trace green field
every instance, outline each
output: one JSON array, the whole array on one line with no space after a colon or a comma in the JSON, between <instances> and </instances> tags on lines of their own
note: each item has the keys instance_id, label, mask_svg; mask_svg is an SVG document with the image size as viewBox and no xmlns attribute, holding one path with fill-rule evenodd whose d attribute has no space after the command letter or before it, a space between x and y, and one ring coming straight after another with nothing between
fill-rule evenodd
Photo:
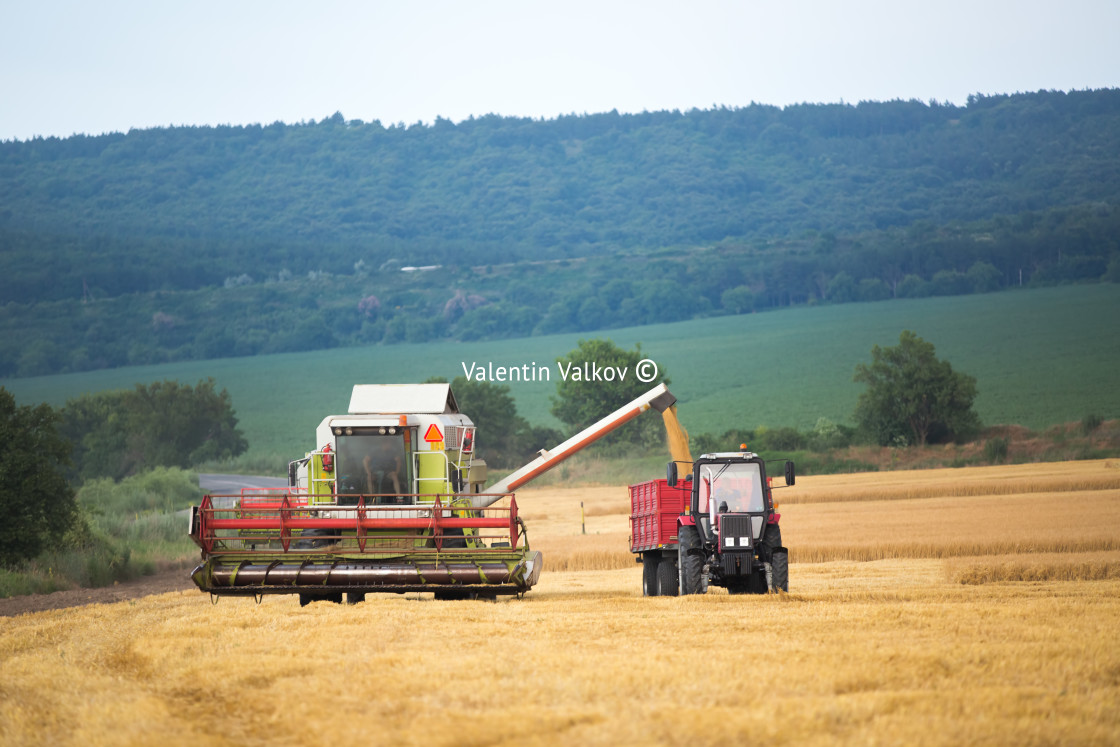
<instances>
[{"instance_id":1,"label":"green field","mask_svg":"<svg viewBox=\"0 0 1120 747\"><path fill-rule=\"evenodd\" d=\"M788 425L807 430L821 417L848 423L860 389L851 379L856 363L869 361L872 344L895 345L902 329L910 329L935 345L939 356L978 379L977 409L985 424L1019 424L1035 428L1078 419L1092 412L1108 418L1120 417L1120 284L1099 284L1003 292L991 294L813 307L589 333L486 342L381 346L116 369L0 382L24 404L45 401L57 406L78 394L173 378L190 385L210 375L230 391L254 460L277 460L277 467L312 448L314 428L324 415L345 412L353 383L412 383L436 375L450 379L463 373L462 362L514 366L534 363L551 367L551 380L510 384L520 412L532 422L556 425L548 411L558 378L554 359L573 349L580 338L603 336L627 348L640 341L644 352L670 376L683 423L692 432L721 432L729 428Z\"/></svg>"}]
</instances>

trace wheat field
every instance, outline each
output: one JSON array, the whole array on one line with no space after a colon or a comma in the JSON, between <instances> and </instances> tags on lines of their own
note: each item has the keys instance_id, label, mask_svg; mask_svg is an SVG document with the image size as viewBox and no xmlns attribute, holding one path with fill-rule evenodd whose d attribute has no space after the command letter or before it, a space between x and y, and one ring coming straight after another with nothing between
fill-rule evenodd
<instances>
[{"instance_id":1,"label":"wheat field","mask_svg":"<svg viewBox=\"0 0 1120 747\"><path fill-rule=\"evenodd\" d=\"M544 551L547 571L526 598L484 602L437 602L428 595L371 595L363 605L299 604L294 598L225 599L215 606L201 593L184 591L113 604L29 614L0 620L0 744L340 744L352 741L393 745L658 744L1116 744L1120 737L1120 488L1109 482L1120 470L1115 460L1077 463L804 478L781 494L783 539L791 549L790 594L732 597L715 588L704 597L642 598L639 570L627 550L626 487L525 490L519 496L533 547Z\"/></svg>"}]
</instances>

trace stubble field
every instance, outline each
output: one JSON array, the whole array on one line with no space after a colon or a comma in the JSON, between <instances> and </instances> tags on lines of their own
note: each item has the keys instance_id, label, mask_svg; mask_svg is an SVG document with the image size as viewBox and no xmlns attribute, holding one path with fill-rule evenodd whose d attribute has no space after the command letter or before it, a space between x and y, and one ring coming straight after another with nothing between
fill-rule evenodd
<instances>
[{"instance_id":1,"label":"stubble field","mask_svg":"<svg viewBox=\"0 0 1120 747\"><path fill-rule=\"evenodd\" d=\"M0 743L165 744L340 744L356 740L376 744L690 743L1115 744L1120 735L1120 461L1106 461L805 478L779 495L784 543L791 548L791 594L774 596L640 597L640 570L628 554L625 487L527 490L519 494L533 547L545 551L546 573L526 598L484 602L435 602L429 595L375 596L355 607L319 603L301 609L295 599L223 600L216 606L193 590L116 603L30 614L0 621ZM580 501L585 505L587 535L581 534Z\"/></svg>"}]
</instances>

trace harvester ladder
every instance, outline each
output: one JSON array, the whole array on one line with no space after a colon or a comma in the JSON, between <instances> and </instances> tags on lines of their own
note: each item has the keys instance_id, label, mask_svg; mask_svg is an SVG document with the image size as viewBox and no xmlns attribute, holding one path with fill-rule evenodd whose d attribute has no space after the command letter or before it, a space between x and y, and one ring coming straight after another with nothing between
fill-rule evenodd
<instances>
[{"instance_id":1,"label":"harvester ladder","mask_svg":"<svg viewBox=\"0 0 1120 747\"><path fill-rule=\"evenodd\" d=\"M450 486L457 482L453 479L452 468L456 469L461 492L464 487L469 486L469 473L473 463L475 430L475 426L449 426L456 429L454 436L447 441L458 447L454 449L455 458L449 457L446 449L413 452L413 473L416 477L417 493L423 495L437 494L452 497ZM421 477L420 461L422 457L428 457L439 454L444 464L440 476ZM472 447L464 453L462 446L469 439ZM437 483L436 489L425 489L424 483Z\"/></svg>"},{"instance_id":2,"label":"harvester ladder","mask_svg":"<svg viewBox=\"0 0 1120 747\"><path fill-rule=\"evenodd\" d=\"M454 466L459 472L460 480L465 484L469 484L469 472L473 461L476 426L459 426L457 459L450 462L448 472L448 480L451 481L450 466ZM463 444L470 443L470 450L463 451Z\"/></svg>"},{"instance_id":3,"label":"harvester ladder","mask_svg":"<svg viewBox=\"0 0 1120 747\"><path fill-rule=\"evenodd\" d=\"M325 473L321 476L317 476L318 467L325 452L316 449L308 463L308 504L328 504L333 503L335 472ZM331 451L331 457L336 457L335 453Z\"/></svg>"}]
</instances>

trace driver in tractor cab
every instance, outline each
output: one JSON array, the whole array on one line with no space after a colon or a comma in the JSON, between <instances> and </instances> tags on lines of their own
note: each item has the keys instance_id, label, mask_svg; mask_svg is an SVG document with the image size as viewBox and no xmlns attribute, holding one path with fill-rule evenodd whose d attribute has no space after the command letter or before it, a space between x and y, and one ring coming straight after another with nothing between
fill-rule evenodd
<instances>
[{"instance_id":1,"label":"driver in tractor cab","mask_svg":"<svg viewBox=\"0 0 1120 747\"><path fill-rule=\"evenodd\" d=\"M736 513L759 512L764 511L764 504L761 494L756 494L754 486L748 483L747 493L745 496L743 491L733 488L721 486L717 488L716 495L717 506L720 513Z\"/></svg>"},{"instance_id":2,"label":"driver in tractor cab","mask_svg":"<svg viewBox=\"0 0 1120 747\"><path fill-rule=\"evenodd\" d=\"M717 489L715 499L718 513L737 513L746 510L741 505L741 495L740 491L725 487L721 487Z\"/></svg>"}]
</instances>

